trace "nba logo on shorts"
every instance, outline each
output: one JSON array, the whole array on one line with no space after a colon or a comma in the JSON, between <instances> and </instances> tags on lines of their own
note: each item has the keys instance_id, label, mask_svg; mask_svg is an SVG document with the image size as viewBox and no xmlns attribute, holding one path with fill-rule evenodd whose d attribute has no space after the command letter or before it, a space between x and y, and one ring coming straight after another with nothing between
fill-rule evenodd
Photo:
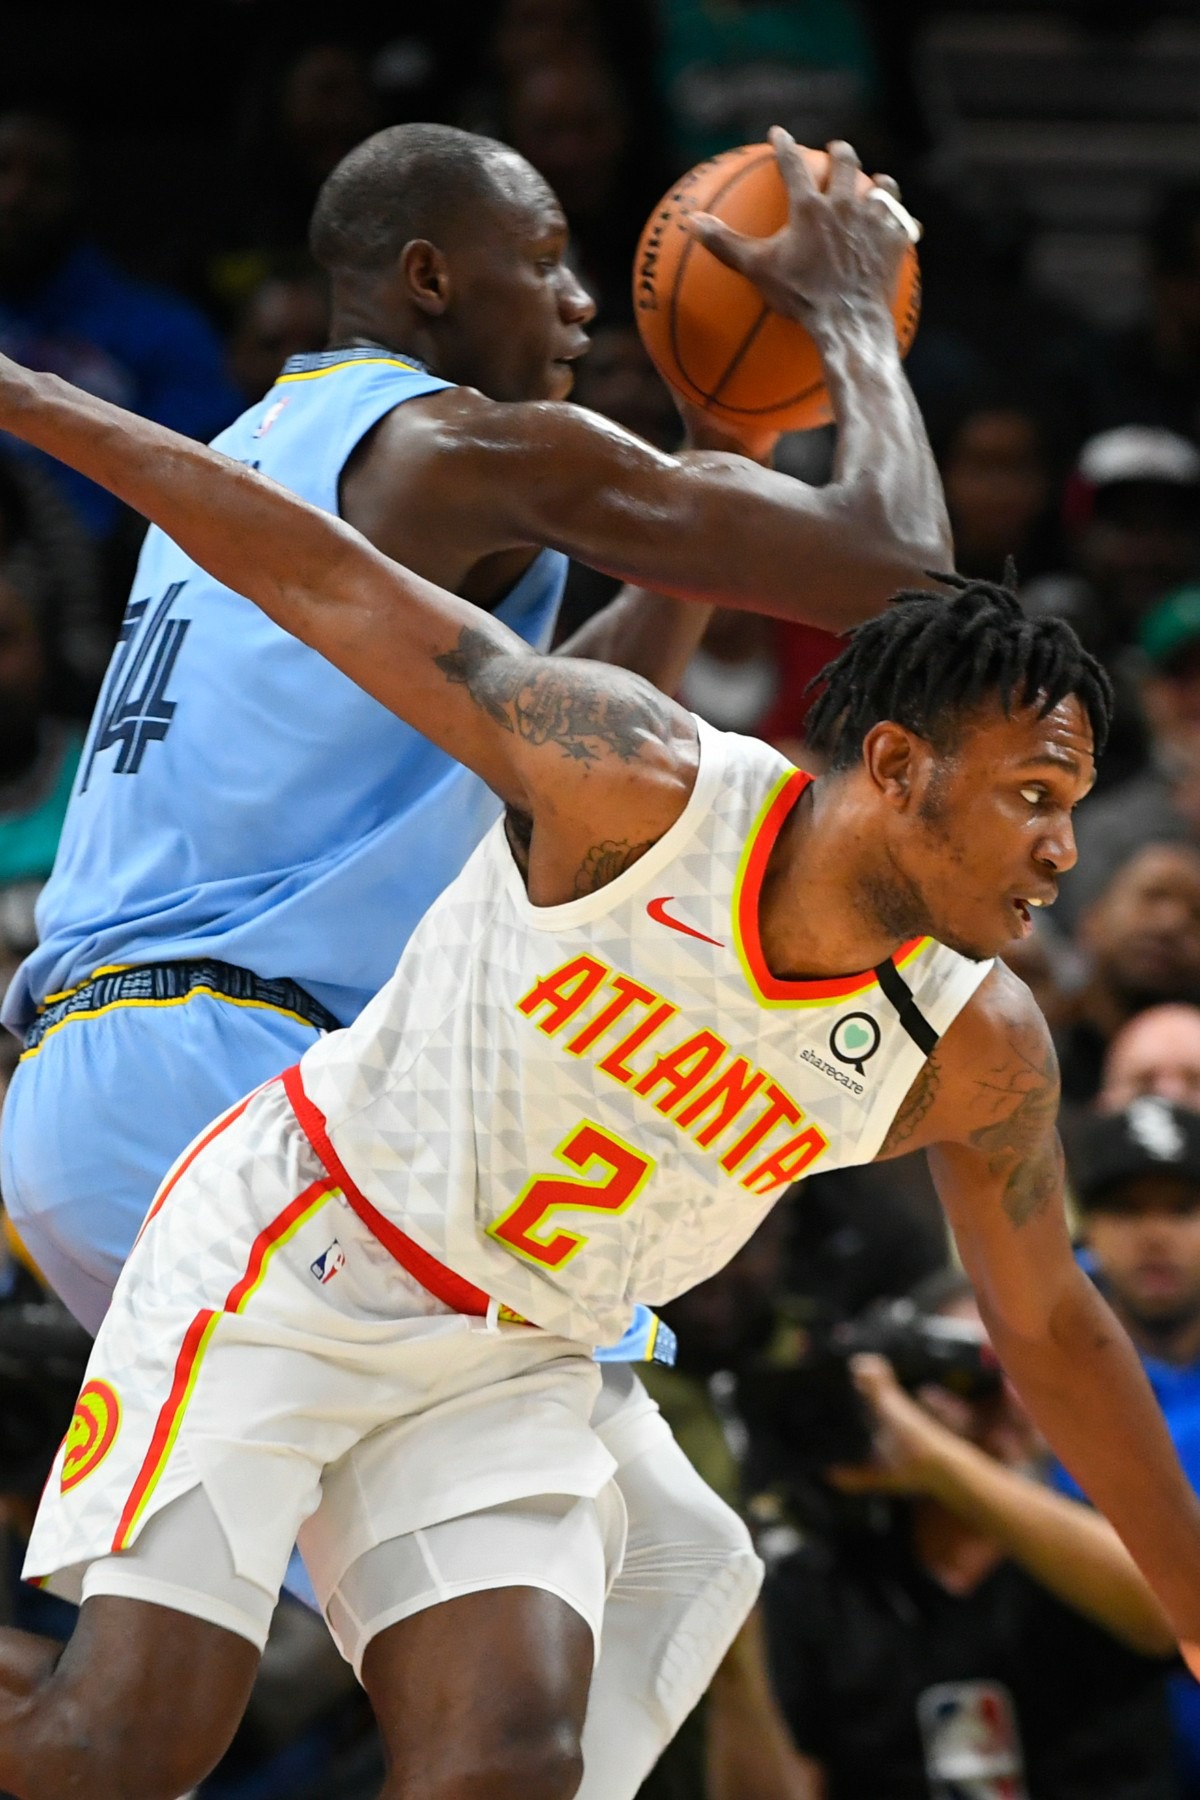
<instances>
[{"instance_id":1,"label":"nba logo on shorts","mask_svg":"<svg viewBox=\"0 0 1200 1800\"><path fill-rule=\"evenodd\" d=\"M1028 1800L1020 1743L1010 1694L1001 1684L984 1681L965 1681L940 1684L926 1690L919 1698L918 1707L930 1794L937 1800Z\"/></svg>"},{"instance_id":2,"label":"nba logo on shorts","mask_svg":"<svg viewBox=\"0 0 1200 1800\"><path fill-rule=\"evenodd\" d=\"M325 1285L345 1266L346 1258L344 1251L336 1239L324 1252L310 1264L310 1271L320 1284Z\"/></svg>"}]
</instances>

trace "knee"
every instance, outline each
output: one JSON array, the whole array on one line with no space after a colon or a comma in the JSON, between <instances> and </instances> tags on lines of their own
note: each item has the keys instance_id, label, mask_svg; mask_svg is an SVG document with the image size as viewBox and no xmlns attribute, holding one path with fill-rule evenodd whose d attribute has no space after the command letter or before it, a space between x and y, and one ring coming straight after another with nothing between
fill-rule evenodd
<instances>
[{"instance_id":1,"label":"knee","mask_svg":"<svg viewBox=\"0 0 1200 1800\"><path fill-rule=\"evenodd\" d=\"M448 1747L448 1760L431 1769L429 1765L391 1770L380 1800L474 1800L485 1793L489 1800L574 1800L583 1779L583 1760L577 1725L566 1718L473 1744Z\"/></svg>"},{"instance_id":2,"label":"knee","mask_svg":"<svg viewBox=\"0 0 1200 1800\"><path fill-rule=\"evenodd\" d=\"M58 1708L41 1745L31 1745L30 1767L36 1783L28 1791L40 1800L178 1800L209 1774L217 1757L200 1755L194 1745L178 1741L161 1741L168 1733L153 1741L140 1731L135 1717L97 1729L69 1706Z\"/></svg>"}]
</instances>

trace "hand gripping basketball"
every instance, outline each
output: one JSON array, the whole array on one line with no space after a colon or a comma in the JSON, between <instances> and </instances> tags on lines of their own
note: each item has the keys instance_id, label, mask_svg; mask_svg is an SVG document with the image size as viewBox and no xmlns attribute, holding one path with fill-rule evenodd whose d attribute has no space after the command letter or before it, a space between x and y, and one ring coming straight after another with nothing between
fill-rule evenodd
<instances>
[{"instance_id":1,"label":"hand gripping basketball","mask_svg":"<svg viewBox=\"0 0 1200 1800\"><path fill-rule=\"evenodd\" d=\"M872 305L889 311L902 261L919 235L919 228L900 204L895 183L883 176L872 183L863 177L858 156L849 144L838 140L828 146L828 179L823 192L806 155L782 127L774 127L769 135L788 198L788 220L780 230L765 238L742 235L709 212L693 212L687 221L689 229L712 255L752 281L772 311L811 324L829 306Z\"/></svg>"},{"instance_id":2,"label":"hand gripping basketball","mask_svg":"<svg viewBox=\"0 0 1200 1800\"><path fill-rule=\"evenodd\" d=\"M920 276L915 247L919 233L887 176L869 180L849 145L834 142L827 152L797 146L787 132L776 129L770 142L741 146L699 165L679 178L649 216L639 243L632 276L635 317L647 352L679 400L703 411L744 443L825 424L833 417L822 358L845 344L847 331L865 328L871 336L893 329L900 353L905 354L916 330L920 303Z\"/></svg>"}]
</instances>

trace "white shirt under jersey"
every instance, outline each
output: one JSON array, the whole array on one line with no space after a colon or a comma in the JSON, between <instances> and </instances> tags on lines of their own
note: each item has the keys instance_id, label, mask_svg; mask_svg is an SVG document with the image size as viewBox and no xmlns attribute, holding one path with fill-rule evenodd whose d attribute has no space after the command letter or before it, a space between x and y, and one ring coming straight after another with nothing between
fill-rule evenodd
<instances>
[{"instance_id":1,"label":"white shirt under jersey","mask_svg":"<svg viewBox=\"0 0 1200 1800\"><path fill-rule=\"evenodd\" d=\"M786 1187L803 1174L872 1160L930 1049L982 982L992 964L971 961L928 938L905 944L881 970L832 979L780 980L767 970L757 927L763 872L782 825L810 778L762 742L716 731L699 720L700 764L694 791L677 822L638 862L599 892L544 909L531 904L500 824L491 831L412 935L393 978L350 1027L318 1042L299 1065L304 1095L320 1113L337 1161L373 1209L444 1266L526 1321L585 1342L614 1343L627 1327L635 1303L663 1304L723 1267Z\"/></svg>"}]
</instances>

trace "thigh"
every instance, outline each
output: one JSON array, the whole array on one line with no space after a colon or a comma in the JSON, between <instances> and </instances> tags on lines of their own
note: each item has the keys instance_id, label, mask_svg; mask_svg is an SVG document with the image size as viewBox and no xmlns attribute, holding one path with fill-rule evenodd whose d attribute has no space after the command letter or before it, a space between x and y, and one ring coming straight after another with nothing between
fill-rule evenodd
<instances>
[{"instance_id":1,"label":"thigh","mask_svg":"<svg viewBox=\"0 0 1200 1800\"><path fill-rule=\"evenodd\" d=\"M555 1493L534 1495L441 1522L380 1543L356 1558L326 1598L325 1615L337 1645L361 1679L370 1644L394 1625L467 1594L517 1589L552 1594L578 1615L588 1628L598 1655L605 1599L624 1549L624 1507L612 1484L595 1498Z\"/></svg>"},{"instance_id":2,"label":"thigh","mask_svg":"<svg viewBox=\"0 0 1200 1800\"><path fill-rule=\"evenodd\" d=\"M96 1330L155 1191L167 1171L194 1138L245 1094L298 1059L319 1035L313 1028L279 1013L238 1006L202 994L180 1004L118 1007L97 1017L71 1016L21 1063L8 1092L1 1135L4 1201L23 1240L55 1290L88 1330Z\"/></svg>"},{"instance_id":3,"label":"thigh","mask_svg":"<svg viewBox=\"0 0 1200 1800\"><path fill-rule=\"evenodd\" d=\"M556 1595L526 1587L463 1594L390 1627L371 1642L364 1658L363 1679L385 1742L389 1766L389 1791L406 1795L486 1793L502 1797L574 1792L578 1780L554 1778L558 1765L576 1762L593 1664L592 1634L584 1618Z\"/></svg>"}]
</instances>

